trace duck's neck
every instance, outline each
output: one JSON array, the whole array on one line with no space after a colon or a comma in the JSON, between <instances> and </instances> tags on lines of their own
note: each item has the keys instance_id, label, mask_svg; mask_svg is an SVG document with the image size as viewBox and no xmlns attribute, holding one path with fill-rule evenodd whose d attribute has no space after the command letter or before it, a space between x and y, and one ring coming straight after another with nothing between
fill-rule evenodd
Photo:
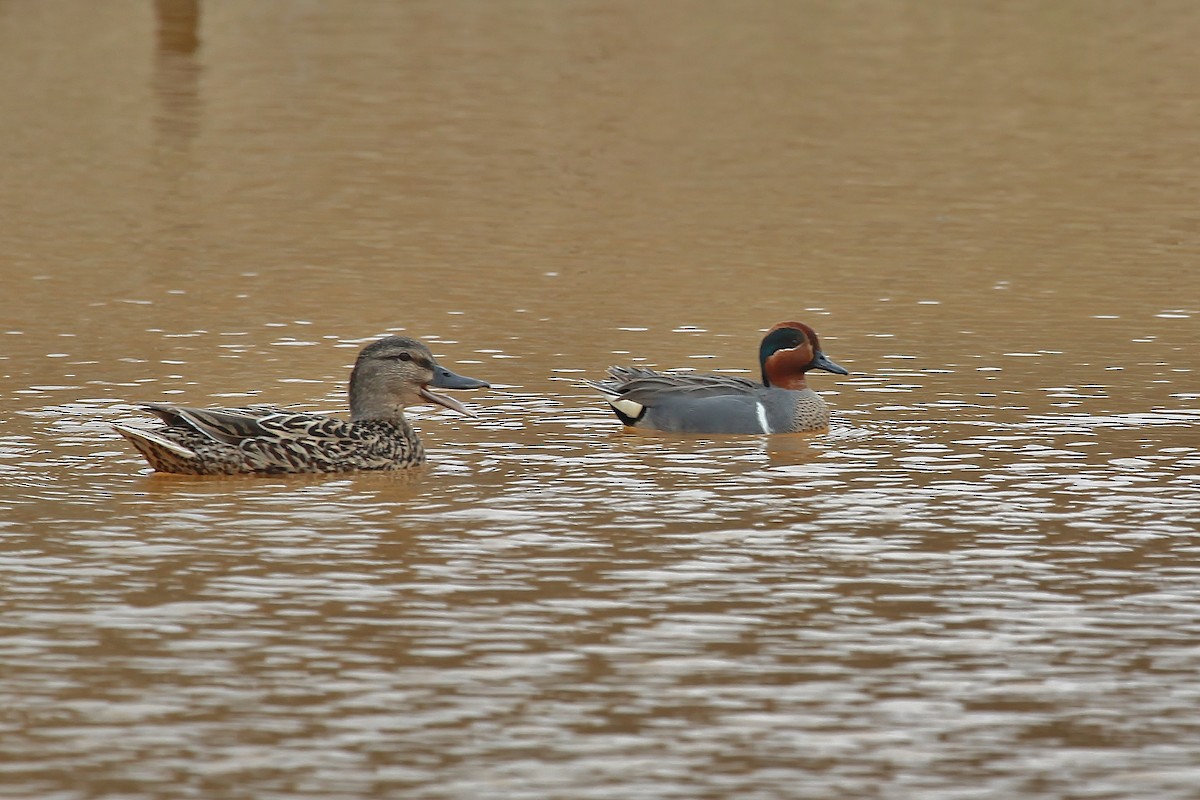
<instances>
[{"instance_id":1,"label":"duck's neck","mask_svg":"<svg viewBox=\"0 0 1200 800\"><path fill-rule=\"evenodd\" d=\"M811 351L802 351L798 348L777 351L764 359L761 364L763 384L767 386L793 390L802 390L807 389L805 370L812 359Z\"/></svg>"},{"instance_id":2,"label":"duck's neck","mask_svg":"<svg viewBox=\"0 0 1200 800\"><path fill-rule=\"evenodd\" d=\"M387 422L399 425L406 425L407 421L402 406L394 405L388 408L381 408L376 406L357 404L351 404L351 418L352 422L376 421Z\"/></svg>"},{"instance_id":3,"label":"duck's neck","mask_svg":"<svg viewBox=\"0 0 1200 800\"><path fill-rule=\"evenodd\" d=\"M399 424L404 422L404 405L398 402L394 393L369 385L357 384L352 380L350 390L350 411L352 421L380 420Z\"/></svg>"},{"instance_id":4,"label":"duck's neck","mask_svg":"<svg viewBox=\"0 0 1200 800\"><path fill-rule=\"evenodd\" d=\"M773 380L769 380L763 379L765 384L773 387L798 391L808 389L807 385L806 378L804 373L795 373Z\"/></svg>"}]
</instances>

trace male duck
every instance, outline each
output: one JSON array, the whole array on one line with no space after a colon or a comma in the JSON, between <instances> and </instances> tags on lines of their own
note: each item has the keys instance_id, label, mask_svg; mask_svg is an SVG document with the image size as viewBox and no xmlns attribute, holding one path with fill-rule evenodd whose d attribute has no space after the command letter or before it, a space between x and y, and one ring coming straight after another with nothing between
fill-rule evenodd
<instances>
[{"instance_id":1,"label":"male duck","mask_svg":"<svg viewBox=\"0 0 1200 800\"><path fill-rule=\"evenodd\" d=\"M672 432L723 434L769 434L818 431L829 428L829 411L823 399L807 386L805 373L815 368L846 376L849 372L823 355L816 331L801 322L787 321L773 326L761 341L759 354L763 383L732 376L663 373L644 368L610 367L608 381L588 381L588 385L600 391L626 426Z\"/></svg>"},{"instance_id":2,"label":"male duck","mask_svg":"<svg viewBox=\"0 0 1200 800\"><path fill-rule=\"evenodd\" d=\"M154 403L142 405L167 424L151 430L113 426L134 445L157 471L191 474L304 473L403 469L424 462L423 444L403 414L404 407L429 401L470 415L457 400L430 391L429 386L448 389L487 388L487 382L459 375L439 365L425 345L411 337L388 336L362 348L350 377L349 394L351 420L260 405L232 408L202 409Z\"/></svg>"}]
</instances>

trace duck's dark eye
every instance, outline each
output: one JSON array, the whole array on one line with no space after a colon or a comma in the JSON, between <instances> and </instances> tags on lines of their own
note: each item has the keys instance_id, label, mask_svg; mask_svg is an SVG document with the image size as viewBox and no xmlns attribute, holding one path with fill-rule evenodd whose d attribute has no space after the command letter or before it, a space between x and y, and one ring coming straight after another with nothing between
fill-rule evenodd
<instances>
[{"instance_id":1,"label":"duck's dark eye","mask_svg":"<svg viewBox=\"0 0 1200 800\"><path fill-rule=\"evenodd\" d=\"M412 355L408 352L402 352L393 357L399 360L407 362L412 360Z\"/></svg>"}]
</instances>

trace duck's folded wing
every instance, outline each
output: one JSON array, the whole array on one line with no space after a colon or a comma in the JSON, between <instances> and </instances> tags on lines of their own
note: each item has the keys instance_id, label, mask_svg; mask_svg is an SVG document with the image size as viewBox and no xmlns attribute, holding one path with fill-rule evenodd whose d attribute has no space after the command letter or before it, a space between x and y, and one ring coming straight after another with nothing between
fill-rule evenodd
<instances>
[{"instance_id":1,"label":"duck's folded wing","mask_svg":"<svg viewBox=\"0 0 1200 800\"><path fill-rule=\"evenodd\" d=\"M184 407L173 407L174 421L168 421L168 425L184 425L216 441L235 446L244 439L262 436L267 433L262 424L264 420L270 418L236 409L203 409Z\"/></svg>"},{"instance_id":2,"label":"duck's folded wing","mask_svg":"<svg viewBox=\"0 0 1200 800\"><path fill-rule=\"evenodd\" d=\"M667 396L690 399L726 396L745 396L763 386L750 380L734 376L703 375L658 373L647 369L623 369L620 373L614 372L610 373L616 381L609 385L622 397L644 405L654 405L655 399Z\"/></svg>"},{"instance_id":3,"label":"duck's folded wing","mask_svg":"<svg viewBox=\"0 0 1200 800\"><path fill-rule=\"evenodd\" d=\"M215 441L235 446L245 439L265 437L286 437L306 434L338 436L346 423L338 419L300 412L293 412L270 405L253 405L229 408L200 408L147 402L143 407L157 416L170 427L194 430ZM338 431L324 430L333 427Z\"/></svg>"}]
</instances>

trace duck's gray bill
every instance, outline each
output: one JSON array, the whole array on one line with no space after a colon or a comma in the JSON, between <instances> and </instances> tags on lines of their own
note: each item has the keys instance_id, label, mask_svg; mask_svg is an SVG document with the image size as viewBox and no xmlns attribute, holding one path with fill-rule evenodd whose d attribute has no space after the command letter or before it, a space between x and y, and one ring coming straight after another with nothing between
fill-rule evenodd
<instances>
[{"instance_id":1,"label":"duck's gray bill","mask_svg":"<svg viewBox=\"0 0 1200 800\"><path fill-rule=\"evenodd\" d=\"M812 366L832 373L844 375L850 374L848 370L827 358L821 351L817 351L813 360Z\"/></svg>"}]
</instances>

